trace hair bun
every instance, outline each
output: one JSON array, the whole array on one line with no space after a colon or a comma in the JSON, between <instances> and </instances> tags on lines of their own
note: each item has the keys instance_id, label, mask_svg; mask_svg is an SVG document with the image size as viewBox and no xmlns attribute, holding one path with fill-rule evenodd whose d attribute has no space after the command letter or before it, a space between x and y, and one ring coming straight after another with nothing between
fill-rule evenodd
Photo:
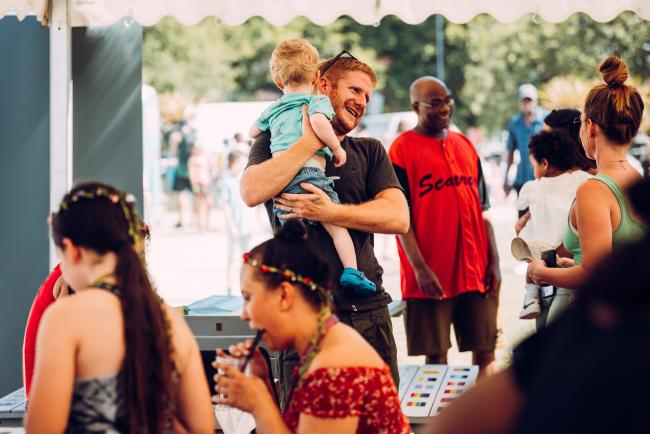
<instances>
[{"instance_id":1,"label":"hair bun","mask_svg":"<svg viewBox=\"0 0 650 434\"><path fill-rule=\"evenodd\" d=\"M601 63L599 70L606 84L610 86L623 85L629 76L628 68L625 62L617 56L610 56Z\"/></svg>"},{"instance_id":2,"label":"hair bun","mask_svg":"<svg viewBox=\"0 0 650 434\"><path fill-rule=\"evenodd\" d=\"M289 220L280 228L277 234L277 237L285 241L292 242L303 241L307 239L308 228L302 221L296 220Z\"/></svg>"}]
</instances>

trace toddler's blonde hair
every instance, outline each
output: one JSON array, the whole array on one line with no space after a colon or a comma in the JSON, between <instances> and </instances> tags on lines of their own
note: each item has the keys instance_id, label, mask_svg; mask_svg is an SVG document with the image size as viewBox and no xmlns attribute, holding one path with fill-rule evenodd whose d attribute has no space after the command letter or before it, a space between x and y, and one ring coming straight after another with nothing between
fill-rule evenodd
<instances>
[{"instance_id":1,"label":"toddler's blonde hair","mask_svg":"<svg viewBox=\"0 0 650 434\"><path fill-rule=\"evenodd\" d=\"M297 38L281 42L272 53L269 64L271 73L274 80L284 86L311 83L314 79L318 70L319 62L319 54L315 47L310 43L303 39Z\"/></svg>"}]
</instances>

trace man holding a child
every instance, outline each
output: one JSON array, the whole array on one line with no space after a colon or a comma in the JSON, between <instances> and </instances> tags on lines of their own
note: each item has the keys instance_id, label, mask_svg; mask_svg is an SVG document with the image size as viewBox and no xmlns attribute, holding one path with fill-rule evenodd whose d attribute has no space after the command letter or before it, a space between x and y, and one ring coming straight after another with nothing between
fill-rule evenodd
<instances>
[{"instance_id":1,"label":"man holding a child","mask_svg":"<svg viewBox=\"0 0 650 434\"><path fill-rule=\"evenodd\" d=\"M395 384L399 384L395 345L390 317L387 306L392 299L382 286L383 271L374 254L373 233L386 233L403 234L408 230L409 214L406 199L385 150L379 141L368 138L353 138L346 135L358 125L364 114L376 83L376 76L370 67L345 51L319 65L320 75L316 83L318 93L328 96L334 110L331 125L347 156L346 164L335 168L333 160L326 163L325 175L336 179L334 188L341 203L335 204L324 191L310 184L301 184L306 194L283 194L277 197L314 154L323 147L310 125L306 108L303 109L303 136L280 155L272 158L269 133L258 136L251 150L248 164L241 181L243 199L249 207L266 202L268 208L274 198L276 207L288 212L283 219L304 219L317 222L334 224L348 229L354 245L359 270L376 285L376 292L363 295L343 288L335 281L333 290L336 312L340 320L356 329L374 348L390 368ZM331 238L319 224L313 239L336 276L340 274L342 267ZM285 379L290 377L290 368L297 356L285 355L290 360L283 367ZM276 227L280 222L270 212L272 227Z\"/></svg>"}]
</instances>

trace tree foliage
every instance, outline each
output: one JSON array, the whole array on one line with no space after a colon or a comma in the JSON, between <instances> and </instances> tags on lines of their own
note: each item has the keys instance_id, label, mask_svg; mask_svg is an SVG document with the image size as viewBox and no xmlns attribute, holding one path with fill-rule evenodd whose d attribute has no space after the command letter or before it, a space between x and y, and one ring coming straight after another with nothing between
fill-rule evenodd
<instances>
[{"instance_id":1,"label":"tree foliage","mask_svg":"<svg viewBox=\"0 0 650 434\"><path fill-rule=\"evenodd\" d=\"M436 52L435 18L431 17L418 25L408 25L389 15L377 27L360 25L346 16L327 26L316 26L304 18L297 18L286 26L274 27L261 18L253 18L241 26L230 27L210 17L193 27L184 27L171 18L163 19L158 25L144 29L144 79L162 93L180 93L190 100L246 100L264 98L278 94L268 71L268 58L278 41L292 37L303 37L315 44L322 57L330 57L345 48L374 67L379 79L378 88L385 96L384 111L409 110L408 86L418 76L435 74ZM626 60L633 76L647 81L650 68L650 26L629 11L608 23L599 23L582 14L576 14L560 24L546 23L531 14L512 24L502 24L485 14L464 25L445 23L445 80L457 99L455 122L463 128L478 124L490 132L500 130L517 110L516 89L521 83L530 82L541 88L559 75L569 80L594 81L598 79L597 66L608 54L617 54Z\"/></svg>"},{"instance_id":2,"label":"tree foliage","mask_svg":"<svg viewBox=\"0 0 650 434\"><path fill-rule=\"evenodd\" d=\"M609 23L597 23L584 14L576 14L560 24L545 23L532 16L528 16L513 24L506 25L497 23L492 17L480 16L465 27L470 61L465 68L465 84L462 90L464 100L470 104L470 112L476 116L480 125L491 131L504 127L509 115L517 112L516 89L521 83L529 82L541 87L557 76L571 77L595 82L600 79L597 69L601 61L610 54L616 54L625 59L633 75L646 79L650 70L650 27L633 13L625 13Z\"/></svg>"}]
</instances>

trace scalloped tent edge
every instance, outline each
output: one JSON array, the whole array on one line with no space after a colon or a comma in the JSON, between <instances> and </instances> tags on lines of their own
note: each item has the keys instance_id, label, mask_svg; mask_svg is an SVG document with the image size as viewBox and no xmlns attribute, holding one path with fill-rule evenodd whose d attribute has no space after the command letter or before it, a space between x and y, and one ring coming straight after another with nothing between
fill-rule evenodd
<instances>
[{"instance_id":1,"label":"scalloped tent edge","mask_svg":"<svg viewBox=\"0 0 650 434\"><path fill-rule=\"evenodd\" d=\"M131 16L125 16L135 22L146 27L155 26L161 21L167 18L173 19L183 26L191 27L200 24L203 20L214 18L229 26L238 26L244 24L250 20L255 18L259 18L264 20L275 26L282 26L290 24L293 20L301 18L306 19L318 26L326 26L331 24L340 18L349 17L353 19L361 25L374 26L378 26L386 17L395 17L410 25L418 25L439 12L434 12L429 15L415 21L409 21L405 20L397 14L393 13L387 13L376 19L371 21L361 21L348 14L344 13L327 20L316 20L304 15L296 15L284 20L277 22L272 22L262 15L253 15L249 16L244 19L232 22L228 22L221 20L217 17L208 15L195 19L190 20L186 19L182 20L173 15L163 15L147 22L140 21ZM650 21L650 14L643 16L632 10L622 10L617 13L613 14L594 16L588 11L582 10L576 10L559 19L550 19L542 15L532 12L525 11L518 15L509 17L507 21L489 12L479 12L469 17L456 20L444 14L446 20L455 24L466 24L483 15L489 16L499 22L506 24L514 23L530 15L534 16L545 22L553 24L557 24L565 21L576 14L583 14L600 23L607 23L613 21L622 14L626 12L631 12L638 16L641 20ZM116 18L115 22L119 21L122 17ZM83 26L89 26L93 24L84 24Z\"/></svg>"},{"instance_id":2,"label":"scalloped tent edge","mask_svg":"<svg viewBox=\"0 0 650 434\"><path fill-rule=\"evenodd\" d=\"M524 2L516 0L439 0L435 2L428 0L358 0L351 2L347 0L313 1L280 0L162 0L70 0L71 25L75 27L111 25L126 16L145 26L153 26L164 17L171 16L184 25L195 25L207 17L215 17L227 25L239 25L254 17L260 17L275 25L284 25L298 17L304 17L317 25L327 25L342 16L348 16L364 25L376 25L386 16L393 15L410 24L418 24L435 14L440 14L453 23L467 23L479 15L486 14L503 23L514 22L531 13L550 23L557 23L565 20L575 13L584 13L600 23L610 21L625 11L631 11L644 20L650 20L650 0L574 0L569 3L565 0L528 0ZM30 15L35 15L42 24L48 23L51 0L0 0L0 19L9 13L21 20Z\"/></svg>"}]
</instances>

